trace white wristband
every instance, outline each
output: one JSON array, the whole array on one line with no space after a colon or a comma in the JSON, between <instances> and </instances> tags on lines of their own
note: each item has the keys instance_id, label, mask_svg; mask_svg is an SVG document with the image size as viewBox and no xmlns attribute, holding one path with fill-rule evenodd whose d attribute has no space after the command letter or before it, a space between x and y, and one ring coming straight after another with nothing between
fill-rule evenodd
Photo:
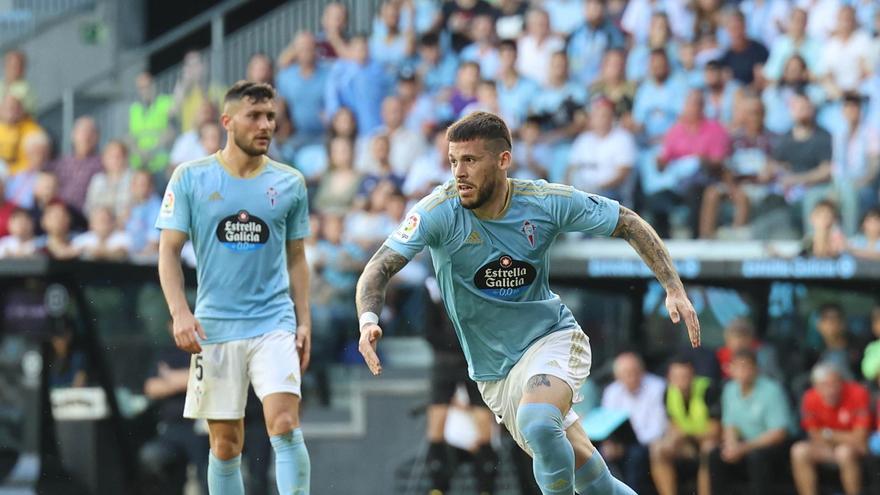
<instances>
[{"instance_id":1,"label":"white wristband","mask_svg":"<svg viewBox=\"0 0 880 495\"><path fill-rule=\"evenodd\" d=\"M379 320L378 315L372 312L365 312L360 315L359 322L359 328L362 330L366 324L378 324Z\"/></svg>"}]
</instances>

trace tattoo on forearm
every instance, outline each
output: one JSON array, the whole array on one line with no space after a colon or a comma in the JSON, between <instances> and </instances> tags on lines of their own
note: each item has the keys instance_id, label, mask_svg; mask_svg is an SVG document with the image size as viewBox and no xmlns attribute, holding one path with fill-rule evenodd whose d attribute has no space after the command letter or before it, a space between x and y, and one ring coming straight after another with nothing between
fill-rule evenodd
<instances>
[{"instance_id":1,"label":"tattoo on forearm","mask_svg":"<svg viewBox=\"0 0 880 495\"><path fill-rule=\"evenodd\" d=\"M546 374L540 374L532 377L528 380L527 385L527 391L533 391L542 386L547 387L551 387L551 382Z\"/></svg>"},{"instance_id":2,"label":"tattoo on forearm","mask_svg":"<svg viewBox=\"0 0 880 495\"><path fill-rule=\"evenodd\" d=\"M384 304L386 287L391 277L403 268L409 260L383 245L374 255L367 264L357 284L356 295L356 305L359 316L365 312L372 312L380 315Z\"/></svg>"},{"instance_id":3,"label":"tattoo on forearm","mask_svg":"<svg viewBox=\"0 0 880 495\"><path fill-rule=\"evenodd\" d=\"M671 256L656 231L645 221L630 209L621 206L618 225L611 236L626 239L652 271L666 290L683 287L680 279L675 269Z\"/></svg>"}]
</instances>

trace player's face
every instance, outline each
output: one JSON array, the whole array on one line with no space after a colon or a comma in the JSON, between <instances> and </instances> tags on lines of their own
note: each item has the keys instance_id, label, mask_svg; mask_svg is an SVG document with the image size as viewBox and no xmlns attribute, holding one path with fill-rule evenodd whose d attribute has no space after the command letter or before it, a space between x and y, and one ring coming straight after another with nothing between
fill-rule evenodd
<instances>
[{"instance_id":1,"label":"player's face","mask_svg":"<svg viewBox=\"0 0 880 495\"><path fill-rule=\"evenodd\" d=\"M456 184L461 204L464 208L475 209L482 206L500 192L499 182L504 179L504 171L510 159L510 154L507 150L500 153L494 152L488 148L485 139L449 143L449 159Z\"/></svg>"},{"instance_id":2,"label":"player's face","mask_svg":"<svg viewBox=\"0 0 880 495\"><path fill-rule=\"evenodd\" d=\"M276 113L274 101L270 99L259 102L246 98L229 106L224 123L229 136L240 149L250 156L259 156L267 153L276 127Z\"/></svg>"}]
</instances>

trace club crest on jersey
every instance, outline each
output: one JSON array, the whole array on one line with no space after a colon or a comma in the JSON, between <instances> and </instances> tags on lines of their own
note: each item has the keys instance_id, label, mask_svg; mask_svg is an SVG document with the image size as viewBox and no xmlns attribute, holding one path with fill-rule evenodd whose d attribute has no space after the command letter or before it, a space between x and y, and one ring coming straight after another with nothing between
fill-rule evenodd
<instances>
[{"instance_id":1,"label":"club crest on jersey","mask_svg":"<svg viewBox=\"0 0 880 495\"><path fill-rule=\"evenodd\" d=\"M520 230L525 236L529 243L531 247L535 247L536 239L536 234L537 226L529 221L530 220L525 220L522 225Z\"/></svg>"},{"instance_id":2,"label":"club crest on jersey","mask_svg":"<svg viewBox=\"0 0 880 495\"><path fill-rule=\"evenodd\" d=\"M234 215L223 218L217 226L216 233L218 240L226 247L234 251L252 251L263 247L269 239L269 227L266 222L243 209Z\"/></svg>"},{"instance_id":3,"label":"club crest on jersey","mask_svg":"<svg viewBox=\"0 0 880 495\"><path fill-rule=\"evenodd\" d=\"M274 209L276 203L276 199L278 194L276 189L275 188L270 186L267 191L266 194L269 200L270 206L270 208Z\"/></svg>"}]
</instances>

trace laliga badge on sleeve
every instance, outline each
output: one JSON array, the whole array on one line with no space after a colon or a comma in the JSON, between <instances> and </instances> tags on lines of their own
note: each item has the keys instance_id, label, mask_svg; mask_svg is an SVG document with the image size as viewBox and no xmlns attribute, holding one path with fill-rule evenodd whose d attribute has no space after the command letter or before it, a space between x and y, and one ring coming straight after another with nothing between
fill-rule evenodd
<instances>
[{"instance_id":1,"label":"laliga badge on sleeve","mask_svg":"<svg viewBox=\"0 0 880 495\"><path fill-rule=\"evenodd\" d=\"M410 212L391 237L401 242L407 242L412 239L413 235L417 230L420 223L420 215L416 212Z\"/></svg>"},{"instance_id":2,"label":"laliga badge on sleeve","mask_svg":"<svg viewBox=\"0 0 880 495\"><path fill-rule=\"evenodd\" d=\"M166 192L161 205L160 214L161 217L168 218L173 216L175 203L175 197L173 191L170 190Z\"/></svg>"}]
</instances>

